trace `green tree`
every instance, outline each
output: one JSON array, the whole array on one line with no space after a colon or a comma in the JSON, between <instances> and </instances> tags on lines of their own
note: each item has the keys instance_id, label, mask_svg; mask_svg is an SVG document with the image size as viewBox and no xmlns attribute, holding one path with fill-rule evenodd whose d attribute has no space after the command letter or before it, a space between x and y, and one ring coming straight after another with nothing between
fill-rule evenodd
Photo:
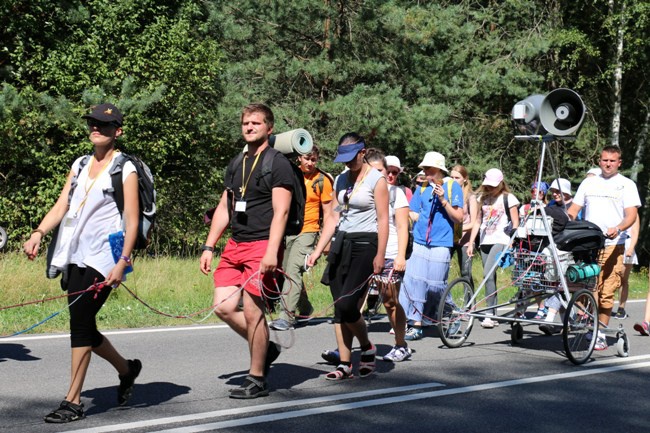
<instances>
[{"instance_id":1,"label":"green tree","mask_svg":"<svg viewBox=\"0 0 650 433\"><path fill-rule=\"evenodd\" d=\"M125 151L141 155L155 173L160 213L154 239L156 248L171 252L187 252L197 244L203 235L202 210L216 200L214 192L221 180L218 153L222 143L215 127L214 109L221 96L219 77L221 54L217 42L207 34L205 23L207 13L202 2L190 0L180 2L139 0L119 2L95 0L86 2L18 2L1 10L10 26L4 29L4 35L10 42L4 53L1 73L5 81L0 94L0 126L4 132L0 141L0 150L11 158L0 163L1 183L0 220L9 225L12 239L18 240L36 224L53 203L74 158L90 150L80 115L92 104L107 101L116 103L126 114L125 133L121 145Z\"/></svg>"}]
</instances>

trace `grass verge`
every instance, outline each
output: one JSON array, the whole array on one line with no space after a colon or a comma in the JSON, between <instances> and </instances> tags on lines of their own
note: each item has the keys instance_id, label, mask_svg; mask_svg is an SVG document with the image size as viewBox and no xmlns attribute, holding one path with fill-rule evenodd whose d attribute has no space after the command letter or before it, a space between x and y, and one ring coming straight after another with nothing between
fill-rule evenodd
<instances>
[{"instance_id":1,"label":"grass verge","mask_svg":"<svg viewBox=\"0 0 650 433\"><path fill-rule=\"evenodd\" d=\"M199 270L198 259L184 259L168 257L150 258L138 258L134 265L135 270L124 284L152 308L174 316L187 315L204 310L191 319L170 318L157 314L137 300L122 287L115 289L97 317L101 329L131 328L188 325L195 323L219 323L215 315L206 310L211 306L213 291L213 277L203 275ZM0 336L8 336L28 328L57 312L61 313L34 329L29 333L68 332L67 302L58 280L48 280L45 276L45 261L43 256L32 262L17 253L0 253ZM316 267L304 276L304 281L317 316L329 316L333 313L332 301L329 288L319 283L326 260L321 259ZM638 272L633 272L630 279L629 299L644 299L648 290L648 268L643 268ZM498 271L499 289L509 281L511 268ZM476 285L480 283L482 268L480 260L475 260L473 269ZM499 300L509 299L515 292L516 288L508 287L499 293ZM453 261L448 281L458 277L457 261ZM5 307L26 303L32 301L44 301L32 305L3 309Z\"/></svg>"}]
</instances>

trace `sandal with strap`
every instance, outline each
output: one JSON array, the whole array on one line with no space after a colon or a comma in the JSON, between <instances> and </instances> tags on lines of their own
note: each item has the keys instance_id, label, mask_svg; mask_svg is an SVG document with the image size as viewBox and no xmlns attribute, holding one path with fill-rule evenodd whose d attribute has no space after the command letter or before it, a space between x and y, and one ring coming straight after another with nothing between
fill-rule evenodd
<instances>
[{"instance_id":1,"label":"sandal with strap","mask_svg":"<svg viewBox=\"0 0 650 433\"><path fill-rule=\"evenodd\" d=\"M376 366L375 362L376 354L376 347L372 344L370 349L361 352L360 362L359 367L359 374L361 378L366 377L372 374L375 370Z\"/></svg>"},{"instance_id":2,"label":"sandal with strap","mask_svg":"<svg viewBox=\"0 0 650 433\"><path fill-rule=\"evenodd\" d=\"M269 392L266 382L262 380L261 381L249 375L248 375L240 387L232 389L230 392L230 398L239 399L251 399L259 397L268 396Z\"/></svg>"},{"instance_id":3,"label":"sandal with strap","mask_svg":"<svg viewBox=\"0 0 650 433\"><path fill-rule=\"evenodd\" d=\"M351 366L343 365L345 364L340 364L336 369L336 370L325 375L325 379L328 380L335 381L347 379L352 379L353 377L352 370Z\"/></svg>"},{"instance_id":4,"label":"sandal with strap","mask_svg":"<svg viewBox=\"0 0 650 433\"><path fill-rule=\"evenodd\" d=\"M78 405L70 402L66 400L63 400L58 408L50 413L44 417L44 421L48 423L66 423L83 419L86 417L83 410L83 404Z\"/></svg>"}]
</instances>

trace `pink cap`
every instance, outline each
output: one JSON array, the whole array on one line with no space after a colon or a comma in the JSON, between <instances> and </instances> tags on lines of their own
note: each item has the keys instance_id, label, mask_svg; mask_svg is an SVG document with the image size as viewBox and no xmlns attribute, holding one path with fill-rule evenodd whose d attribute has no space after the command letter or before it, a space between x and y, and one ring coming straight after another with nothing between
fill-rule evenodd
<instances>
[{"instance_id":1,"label":"pink cap","mask_svg":"<svg viewBox=\"0 0 650 433\"><path fill-rule=\"evenodd\" d=\"M481 185L485 185L495 187L499 185L503 181L504 177L500 169L492 168L487 171L484 180Z\"/></svg>"}]
</instances>

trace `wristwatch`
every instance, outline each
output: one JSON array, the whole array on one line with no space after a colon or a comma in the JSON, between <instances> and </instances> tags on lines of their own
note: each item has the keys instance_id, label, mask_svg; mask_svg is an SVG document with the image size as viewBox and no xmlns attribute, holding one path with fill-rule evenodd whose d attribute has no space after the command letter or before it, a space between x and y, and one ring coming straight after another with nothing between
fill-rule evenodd
<instances>
[{"instance_id":1,"label":"wristwatch","mask_svg":"<svg viewBox=\"0 0 650 433\"><path fill-rule=\"evenodd\" d=\"M203 245L201 248L202 251L207 251L214 252L214 247L212 247L208 245Z\"/></svg>"}]
</instances>

